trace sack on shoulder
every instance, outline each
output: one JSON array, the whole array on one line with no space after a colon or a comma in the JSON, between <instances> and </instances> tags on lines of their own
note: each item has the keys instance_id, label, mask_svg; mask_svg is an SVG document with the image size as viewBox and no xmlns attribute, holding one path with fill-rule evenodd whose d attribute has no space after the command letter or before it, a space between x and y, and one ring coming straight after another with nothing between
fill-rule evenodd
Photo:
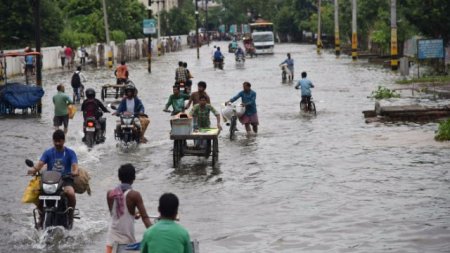
<instances>
[{"instance_id":1,"label":"sack on shoulder","mask_svg":"<svg viewBox=\"0 0 450 253\"><path fill-rule=\"evenodd\" d=\"M82 194L87 191L88 195L91 195L91 191L89 183L90 179L90 177L88 173L85 169L81 168L79 168L78 171L79 171L79 175L75 177L74 178L74 185L73 185L75 192L79 194Z\"/></svg>"},{"instance_id":2,"label":"sack on shoulder","mask_svg":"<svg viewBox=\"0 0 450 253\"><path fill-rule=\"evenodd\" d=\"M39 176L34 176L30 181L27 187L26 188L22 198L22 203L33 203L37 205L39 202L40 189L41 181L41 177Z\"/></svg>"}]
</instances>

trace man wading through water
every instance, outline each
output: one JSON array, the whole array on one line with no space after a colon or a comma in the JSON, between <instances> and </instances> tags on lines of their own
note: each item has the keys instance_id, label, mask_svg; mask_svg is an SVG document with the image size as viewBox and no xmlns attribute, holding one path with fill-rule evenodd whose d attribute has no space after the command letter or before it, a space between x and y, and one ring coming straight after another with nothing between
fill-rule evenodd
<instances>
[{"instance_id":1,"label":"man wading through water","mask_svg":"<svg viewBox=\"0 0 450 253\"><path fill-rule=\"evenodd\" d=\"M111 220L108 231L106 253L112 253L113 243L126 244L136 243L134 227L134 220L141 218L146 228L150 227L152 225L146 210L140 193L132 189L132 185L135 179L135 167L131 164L123 164L118 171L118 176L121 183L114 189L107 192L107 202L111 216Z\"/></svg>"}]
</instances>

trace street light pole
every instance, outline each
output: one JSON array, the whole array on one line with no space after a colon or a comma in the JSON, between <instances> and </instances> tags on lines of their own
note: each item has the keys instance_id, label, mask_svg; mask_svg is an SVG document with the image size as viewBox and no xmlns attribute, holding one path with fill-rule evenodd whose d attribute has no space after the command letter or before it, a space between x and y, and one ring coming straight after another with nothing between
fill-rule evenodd
<instances>
[{"instance_id":1,"label":"street light pole","mask_svg":"<svg viewBox=\"0 0 450 253\"><path fill-rule=\"evenodd\" d=\"M40 54L36 55L36 82L37 86L42 86L42 57L40 53L41 51L40 30L40 0L35 0L31 3L33 3L34 10L35 30L35 41L36 51ZM38 102L37 107L37 113L40 114L42 113L42 100L41 98Z\"/></svg>"},{"instance_id":2,"label":"street light pole","mask_svg":"<svg viewBox=\"0 0 450 253\"><path fill-rule=\"evenodd\" d=\"M197 59L200 59L199 48L199 32L198 34L199 26L199 19L198 4L198 0L195 0L195 8L196 24L196 39L197 55Z\"/></svg>"}]
</instances>

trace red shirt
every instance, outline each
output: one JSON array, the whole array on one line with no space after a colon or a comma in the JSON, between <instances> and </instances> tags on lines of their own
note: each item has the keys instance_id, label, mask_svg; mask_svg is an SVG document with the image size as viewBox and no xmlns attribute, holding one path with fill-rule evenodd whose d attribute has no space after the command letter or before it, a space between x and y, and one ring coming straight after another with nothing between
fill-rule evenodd
<instances>
[{"instance_id":1,"label":"red shirt","mask_svg":"<svg viewBox=\"0 0 450 253\"><path fill-rule=\"evenodd\" d=\"M66 57L72 57L72 49L70 47L66 47L65 52L64 50Z\"/></svg>"}]
</instances>

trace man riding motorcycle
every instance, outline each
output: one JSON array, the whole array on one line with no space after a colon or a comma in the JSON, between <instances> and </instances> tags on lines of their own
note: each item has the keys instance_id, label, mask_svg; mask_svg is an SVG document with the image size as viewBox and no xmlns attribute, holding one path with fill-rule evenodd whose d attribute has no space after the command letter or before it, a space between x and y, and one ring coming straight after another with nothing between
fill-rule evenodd
<instances>
[{"instance_id":1,"label":"man riding motorcycle","mask_svg":"<svg viewBox=\"0 0 450 253\"><path fill-rule=\"evenodd\" d=\"M214 58L213 60L215 64L217 63L218 65L223 64L223 61L224 57L220 50L220 47L217 47L217 49L215 53L214 54Z\"/></svg>"},{"instance_id":2,"label":"man riding motorcycle","mask_svg":"<svg viewBox=\"0 0 450 253\"><path fill-rule=\"evenodd\" d=\"M150 122L149 118L145 114L145 109L143 105L141 100L136 96L136 89L133 85L128 85L125 89L125 93L126 97L122 99L122 100L117 110L113 115L125 113L132 114L136 115L135 121L134 123L136 127L136 134L140 132L140 142L146 144L147 140L144 136L147 128ZM120 122L117 123L116 130L118 132L120 132Z\"/></svg>"},{"instance_id":3,"label":"man riding motorcycle","mask_svg":"<svg viewBox=\"0 0 450 253\"><path fill-rule=\"evenodd\" d=\"M238 61L240 57L243 59L245 59L245 54L242 48L240 47L239 46L235 53L236 61Z\"/></svg>"},{"instance_id":4,"label":"man riding motorcycle","mask_svg":"<svg viewBox=\"0 0 450 253\"><path fill-rule=\"evenodd\" d=\"M100 129L101 127L102 133L101 139L103 142L105 138L104 134L106 129L106 119L102 117L102 111L106 113L110 113L110 111L105 107L101 101L95 98L96 93L94 89L90 88L88 88L85 92L85 94L87 98L83 103L81 107L81 111L83 112L83 116L84 120L83 126L85 127L86 121L86 119L90 117L94 117L95 118L97 123L100 124ZM86 137L83 137L83 142L85 138Z\"/></svg>"},{"instance_id":5,"label":"man riding motorcycle","mask_svg":"<svg viewBox=\"0 0 450 253\"><path fill-rule=\"evenodd\" d=\"M44 152L39 161L32 169L28 170L28 175L34 175L37 173L46 165L48 171L54 170L62 172L63 178L63 188L68 200L68 206L72 208L69 212L69 223L72 224L76 202L75 192L73 186L74 182L73 177L78 175L78 162L76 153L71 149L64 146L65 140L65 136L64 131L58 129L53 134L53 140L54 146ZM43 209L42 202L39 202L38 208L39 212L39 220L36 229L42 228L43 220Z\"/></svg>"}]
</instances>

